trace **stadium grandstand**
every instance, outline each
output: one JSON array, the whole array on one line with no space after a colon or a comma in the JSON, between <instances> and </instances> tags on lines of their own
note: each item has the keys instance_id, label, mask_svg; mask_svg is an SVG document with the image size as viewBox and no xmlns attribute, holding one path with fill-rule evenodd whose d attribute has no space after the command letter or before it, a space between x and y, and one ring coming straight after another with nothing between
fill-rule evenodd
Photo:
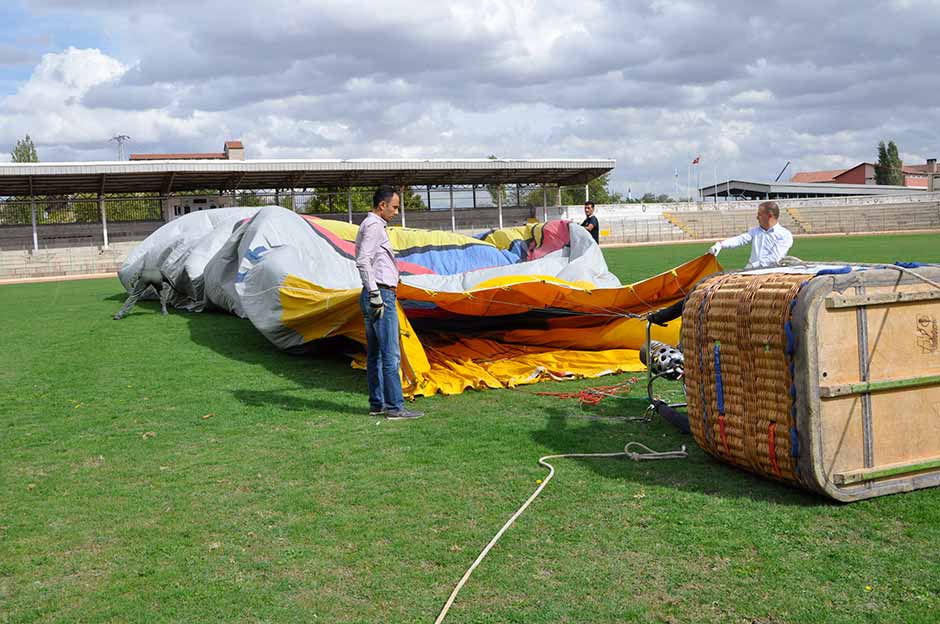
<instances>
[{"instance_id":1,"label":"stadium grandstand","mask_svg":"<svg viewBox=\"0 0 940 624\"><path fill-rule=\"evenodd\" d=\"M489 229L557 218L580 221L583 217L582 204L561 205L563 188L584 188L589 181L614 169L613 160L573 159L506 160L474 159L426 160L245 160L241 141L228 141L220 153L133 154L130 161L71 163L0 163L0 279L115 271L131 248L166 222L191 211L223 207L274 204L321 217L357 223L365 215L374 185L388 182L401 188L406 200L399 224L411 227L460 231L473 234ZM928 161L923 174L928 186L892 187L867 184L830 181L847 172L860 179L868 174L865 167L829 173L828 182L754 182L731 180L700 189L704 202L597 204L601 245L718 239L735 234L752 225L758 202L775 198L781 207L781 222L797 236L843 233L940 230L940 192L933 192L936 164Z\"/></svg>"}]
</instances>

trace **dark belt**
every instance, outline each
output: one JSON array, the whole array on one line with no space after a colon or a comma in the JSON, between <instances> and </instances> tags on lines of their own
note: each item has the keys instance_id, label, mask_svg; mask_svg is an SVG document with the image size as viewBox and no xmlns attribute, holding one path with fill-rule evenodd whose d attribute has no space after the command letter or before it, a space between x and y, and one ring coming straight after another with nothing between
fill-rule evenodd
<instances>
[{"instance_id":1,"label":"dark belt","mask_svg":"<svg viewBox=\"0 0 940 624\"><path fill-rule=\"evenodd\" d=\"M382 284L377 284L378 288L387 290L396 291L396 286L390 286Z\"/></svg>"}]
</instances>

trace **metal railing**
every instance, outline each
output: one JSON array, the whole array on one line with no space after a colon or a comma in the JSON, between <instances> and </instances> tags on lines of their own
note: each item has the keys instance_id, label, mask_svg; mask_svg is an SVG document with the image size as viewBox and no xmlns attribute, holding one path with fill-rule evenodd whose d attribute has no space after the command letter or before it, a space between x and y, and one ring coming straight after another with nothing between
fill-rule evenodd
<instances>
[{"instance_id":1,"label":"metal railing","mask_svg":"<svg viewBox=\"0 0 940 624\"><path fill-rule=\"evenodd\" d=\"M37 225L73 224L78 223L101 223L101 207L97 198L74 197L36 197L35 199L9 198L0 202L0 225L31 225L33 206L35 205ZM137 221L157 221L163 219L161 199L151 197L122 197L112 198L106 197L103 201L108 222Z\"/></svg>"}]
</instances>

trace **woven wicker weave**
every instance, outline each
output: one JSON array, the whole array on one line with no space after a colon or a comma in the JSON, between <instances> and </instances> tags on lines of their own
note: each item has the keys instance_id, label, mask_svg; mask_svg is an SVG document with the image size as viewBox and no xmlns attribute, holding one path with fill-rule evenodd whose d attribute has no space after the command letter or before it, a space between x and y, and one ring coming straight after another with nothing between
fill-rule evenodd
<instances>
[{"instance_id":1,"label":"woven wicker weave","mask_svg":"<svg viewBox=\"0 0 940 624\"><path fill-rule=\"evenodd\" d=\"M796 268L790 272L720 274L704 280L689 294L684 307L681 338L684 355L689 424L695 439L708 453L733 465L846 502L940 485L940 284L940 266L828 266Z\"/></svg>"},{"instance_id":2,"label":"woven wicker weave","mask_svg":"<svg viewBox=\"0 0 940 624\"><path fill-rule=\"evenodd\" d=\"M769 477L799 483L790 438L795 436L793 378L785 326L791 312L791 303L808 276L780 274L751 275L729 274L714 277L701 284L689 297L684 310L682 341L685 363L690 425L696 440L706 451L728 462ZM723 401L719 402L719 386L723 391Z\"/></svg>"}]
</instances>

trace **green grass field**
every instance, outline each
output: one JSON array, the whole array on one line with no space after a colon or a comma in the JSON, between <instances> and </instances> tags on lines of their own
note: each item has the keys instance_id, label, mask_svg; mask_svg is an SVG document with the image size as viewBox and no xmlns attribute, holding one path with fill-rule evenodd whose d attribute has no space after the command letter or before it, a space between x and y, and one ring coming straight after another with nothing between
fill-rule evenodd
<instances>
[{"instance_id":1,"label":"green grass field","mask_svg":"<svg viewBox=\"0 0 940 624\"><path fill-rule=\"evenodd\" d=\"M367 417L365 376L339 355L295 357L276 351L244 320L221 314L178 314L162 318L155 303L143 304L121 323L109 319L124 299L117 279L0 286L4 363L0 381L0 622L432 622L461 574L545 475L536 458L553 453L617 451L633 439L661 451L690 445L687 460L640 463L619 459L556 459L557 477L493 550L458 597L446 622L936 622L940 608L940 490L927 490L843 505L720 464L663 422L633 422L646 405L639 385L628 399L580 409L575 402L531 394L617 382L621 377L420 399L414 405L429 415L416 422L386 422ZM940 262L940 235L798 239L791 253L804 258L887 262L909 260ZM703 253L707 244L606 249L610 268L626 282L641 279ZM719 257L729 267L743 266L748 251L732 249Z\"/></svg>"}]
</instances>

